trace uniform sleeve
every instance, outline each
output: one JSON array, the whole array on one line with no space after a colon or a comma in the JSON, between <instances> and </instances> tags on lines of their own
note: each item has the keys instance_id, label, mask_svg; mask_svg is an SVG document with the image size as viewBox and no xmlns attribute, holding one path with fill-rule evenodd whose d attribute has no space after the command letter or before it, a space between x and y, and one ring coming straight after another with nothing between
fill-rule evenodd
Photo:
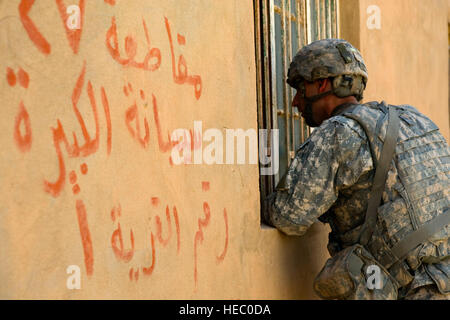
<instances>
[{"instance_id":1,"label":"uniform sleeve","mask_svg":"<svg viewBox=\"0 0 450 320\"><path fill-rule=\"evenodd\" d=\"M268 197L269 216L270 222L281 231L288 235L303 235L314 222L331 207L338 197L340 189L353 185L363 173L373 168L368 145L364 135L345 123L329 120L314 131L308 140L301 146L291 164L286 176L286 186Z\"/></svg>"}]
</instances>

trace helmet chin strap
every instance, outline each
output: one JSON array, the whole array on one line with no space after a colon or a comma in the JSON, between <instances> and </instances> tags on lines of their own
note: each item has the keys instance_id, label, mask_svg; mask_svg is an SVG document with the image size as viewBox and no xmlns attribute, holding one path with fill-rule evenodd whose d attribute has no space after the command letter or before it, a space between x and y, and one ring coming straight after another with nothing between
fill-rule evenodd
<instances>
[{"instance_id":1,"label":"helmet chin strap","mask_svg":"<svg viewBox=\"0 0 450 320\"><path fill-rule=\"evenodd\" d=\"M304 98L305 102L305 111L304 113L306 124L311 127L317 127L321 124L316 123L314 119L313 118L312 108L312 104L317 101L324 97L333 93L333 90L329 90L329 91L316 95L310 97L306 97Z\"/></svg>"}]
</instances>

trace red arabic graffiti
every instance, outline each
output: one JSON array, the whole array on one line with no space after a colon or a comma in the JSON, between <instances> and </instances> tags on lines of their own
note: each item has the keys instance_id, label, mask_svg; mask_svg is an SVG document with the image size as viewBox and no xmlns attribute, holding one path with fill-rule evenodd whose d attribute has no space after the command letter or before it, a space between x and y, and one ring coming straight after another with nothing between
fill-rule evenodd
<instances>
[{"instance_id":1,"label":"red arabic graffiti","mask_svg":"<svg viewBox=\"0 0 450 320\"><path fill-rule=\"evenodd\" d=\"M20 19L28 35L31 40L41 52L47 55L51 53L51 47L47 40L44 38L34 23L28 15L35 1L36 0L22 0L19 5L18 10L19 8L19 13Z\"/></svg>"},{"instance_id":2,"label":"red arabic graffiti","mask_svg":"<svg viewBox=\"0 0 450 320\"><path fill-rule=\"evenodd\" d=\"M112 146L112 131L111 118L109 104L104 87L101 87L101 91L102 103L103 106L106 119L107 131L107 155L110 155Z\"/></svg>"},{"instance_id":3,"label":"red arabic graffiti","mask_svg":"<svg viewBox=\"0 0 450 320\"><path fill-rule=\"evenodd\" d=\"M147 27L144 18L142 21L147 43L147 52L142 62L137 62L136 59L138 45L135 39L129 34L124 40L125 52L127 56L126 58L121 57L119 50L116 21L114 16L112 19L111 25L106 34L106 46L112 58L120 64L124 66L136 68L149 71L154 71L158 69L161 63L161 51L157 48L152 48L151 45Z\"/></svg>"},{"instance_id":4,"label":"red arabic graffiti","mask_svg":"<svg viewBox=\"0 0 450 320\"><path fill-rule=\"evenodd\" d=\"M16 117L14 131L14 138L18 147L22 152L28 152L31 148L32 138L31 125L29 115L22 101L21 100L19 107L19 111ZM22 122L25 128L25 132L26 133L22 134L20 129Z\"/></svg>"},{"instance_id":5,"label":"red arabic graffiti","mask_svg":"<svg viewBox=\"0 0 450 320\"><path fill-rule=\"evenodd\" d=\"M167 246L172 234L171 221L169 208L170 207L166 206L166 216L168 228L167 237L166 239L163 238L162 233L162 225L160 217L158 215L155 217L156 225L156 230L157 228L156 235L158 240L164 247Z\"/></svg>"},{"instance_id":6,"label":"red arabic graffiti","mask_svg":"<svg viewBox=\"0 0 450 320\"><path fill-rule=\"evenodd\" d=\"M130 238L131 248L127 250L124 249L122 233L122 230L119 222L118 227L112 234L111 241L112 248L117 260L126 263L131 261L133 257L135 248L134 245L134 237L132 229L130 229ZM162 222L158 214L155 218L156 230L156 237L159 243L164 247L168 245L172 235L172 225L169 207L167 204L166 209L166 217L168 232L167 237L163 239L162 232ZM149 276L153 273L156 263L156 255L155 236L152 230L149 237L151 248L151 256L152 256L150 265L142 267L142 274L145 276ZM177 238L177 254L180 249L180 228L178 214L176 207L173 205L173 214ZM121 215L121 208L120 205L113 208L111 212L111 220L116 221ZM132 267L129 272L129 276L130 280L139 280L139 268L135 270ZM158 207L160 202L159 198L153 197L151 201L153 207Z\"/></svg>"},{"instance_id":7,"label":"red arabic graffiti","mask_svg":"<svg viewBox=\"0 0 450 320\"><path fill-rule=\"evenodd\" d=\"M223 207L223 216L207 201L202 202L201 217L196 217L196 230L184 229L180 224L179 207L172 203L162 202L159 197L151 197L150 201L152 213L151 228L145 239L149 249L149 256L136 268L135 244L139 234L128 227L122 218L122 209L120 204L113 206L110 216L113 223L111 236L108 243L118 263L135 264L129 269L128 276L131 281L138 281L140 277L150 277L157 266L157 255L159 261L164 259L163 250L176 250L177 255L181 254L183 247L183 238L193 239L194 281L196 287L199 280L198 259L201 254L200 245L217 238L210 237L208 229L214 219L220 219L223 237L219 239L220 252L211 256L217 264L223 262L227 254L229 243L229 227L227 210ZM109 100L104 87L100 85L94 89L94 84L88 79L87 64L85 60L79 72L75 77L74 86L70 97L73 114L79 126L81 134L66 132L62 121L57 117L55 125L51 127L52 140L57 162L57 176L53 179L43 179L43 190L54 197L58 197L64 189L68 180L74 196L79 196L81 192L80 184L88 173L89 157L97 153L104 145L108 157L112 152L112 124ZM164 24L168 39L170 51L164 56L152 40L146 20L142 17L142 27L138 27L145 37L141 44L134 35L129 33L119 41L118 28L116 17L112 16L110 25L104 30L106 50L114 61L122 68L132 68L145 72L154 72L160 69L162 63L166 61L171 64L172 79L174 84L193 86L195 100L200 100L202 92L202 76L189 72L186 54L187 40L185 36L172 30L168 17L164 17ZM141 148L147 149L153 140L161 153L167 153L174 147L188 142L192 150L202 148L202 132L192 129L179 141L173 141L170 133L164 125L164 117L160 116L161 105L165 103L157 99L155 92L149 92L127 83L122 90L129 101L124 115L125 127L121 126ZM39 29L40 24L38 18L40 8L35 8L33 13L34 0L21 0L18 7L19 16L24 30L35 47L46 56L52 54L51 45ZM75 202L75 206L86 272L88 276L92 276L94 271L94 248L88 221L87 209L83 200L78 198ZM87 12L85 0L78 0L77 4L80 10L80 28L71 29L66 22L69 18L65 0L55 0L56 9L63 23L63 29L72 52L76 55L80 52L83 28ZM28 152L31 148L33 136L30 116L23 100L20 101L14 125L13 138L20 152ZM26 90L31 80L28 74L21 68L16 72L9 66L6 70L6 82L12 87L18 84ZM65 166L67 158L84 158L76 169ZM202 189L205 193L210 190L210 181L202 181ZM112 7L116 4L116 0L104 0L103 3ZM143 113L150 103L153 116ZM88 103L90 110L86 112L81 106L83 102ZM92 121L86 122L87 117L91 117ZM86 123L93 123L90 128ZM99 112L98 103L102 105ZM102 111L105 116L100 118Z\"/></svg>"},{"instance_id":8,"label":"red arabic graffiti","mask_svg":"<svg viewBox=\"0 0 450 320\"><path fill-rule=\"evenodd\" d=\"M175 83L181 85L187 83L194 86L195 97L197 100L200 98L202 90L202 81L200 75L196 75L190 76L188 73L187 64L185 59L183 55L180 55L178 59L177 67L175 67L175 58L173 42L170 27L169 21L165 16L165 24L170 44L171 54L172 68L173 78ZM177 34L178 45L185 45L185 37L179 34Z\"/></svg>"},{"instance_id":9,"label":"red arabic graffiti","mask_svg":"<svg viewBox=\"0 0 450 320\"><path fill-rule=\"evenodd\" d=\"M78 183L77 182L77 176L75 171L73 169L69 174L69 179L70 183L74 186L72 188L73 194L78 194L81 190ZM87 164L85 163L83 163L80 167L80 172L84 175L86 175L88 170Z\"/></svg>"},{"instance_id":10,"label":"red arabic graffiti","mask_svg":"<svg viewBox=\"0 0 450 320\"><path fill-rule=\"evenodd\" d=\"M198 221L198 230L195 235L194 242L194 280L196 287L197 285L198 280L197 267L197 250L198 244L202 243L204 239L203 228L207 227L209 223L211 213L210 212L210 208L208 203L204 201L203 205L204 219L199 218Z\"/></svg>"},{"instance_id":11,"label":"red arabic graffiti","mask_svg":"<svg viewBox=\"0 0 450 320\"><path fill-rule=\"evenodd\" d=\"M153 232L151 232L151 237L150 237L152 252L151 250L152 257L152 261L150 266L141 268L144 275L149 276L153 273L155 266L155 259L156 261L155 255L156 257L155 242ZM136 279L137 281L137 278Z\"/></svg>"},{"instance_id":12,"label":"red arabic graffiti","mask_svg":"<svg viewBox=\"0 0 450 320\"><path fill-rule=\"evenodd\" d=\"M226 208L224 208L223 217L224 217L225 229L225 243L224 248L222 252L217 258L216 262L219 263L221 263L224 259L228 249L229 234L228 227L228 218Z\"/></svg>"},{"instance_id":13,"label":"red arabic graffiti","mask_svg":"<svg viewBox=\"0 0 450 320\"><path fill-rule=\"evenodd\" d=\"M14 72L11 68L8 67L7 70L7 81L10 86L15 86L16 82L16 76Z\"/></svg>"},{"instance_id":14,"label":"red arabic graffiti","mask_svg":"<svg viewBox=\"0 0 450 320\"><path fill-rule=\"evenodd\" d=\"M127 109L125 113L125 124L132 138L138 142L144 149L149 146L150 136L150 130L148 121L146 117L143 118L144 132L141 131L141 120L138 106L144 105L145 109L148 104L145 93L142 89L139 91L140 103L138 104L136 98ZM152 94L153 116L155 124L159 150L163 153L170 151L174 144L171 140L170 133L167 131L167 141L164 140L163 136L163 132L159 118L158 104L154 94ZM124 94L129 98L134 91L133 87L129 82L128 86L124 86L123 89Z\"/></svg>"},{"instance_id":15,"label":"red arabic graffiti","mask_svg":"<svg viewBox=\"0 0 450 320\"><path fill-rule=\"evenodd\" d=\"M128 109L125 114L125 123L130 134L135 140L139 142L142 147L145 148L148 146L150 138L150 134L148 122L146 117L144 117L143 122L144 120L145 135L146 136L142 137L141 132L141 128L137 103L135 99L133 103ZM133 92L131 84L128 84L128 89L124 86L124 92L127 97L129 95L128 91ZM145 96L141 93L141 99L145 101ZM135 122L134 129L132 124L133 120Z\"/></svg>"},{"instance_id":16,"label":"red arabic graffiti","mask_svg":"<svg viewBox=\"0 0 450 320\"><path fill-rule=\"evenodd\" d=\"M211 216L211 210L209 204L205 201L203 204L203 208L204 218L198 218L198 229L195 234L194 241L194 278L195 288L197 288L198 278L198 270L197 266L198 256L198 245L203 243L205 235L204 236L204 231L208 226L210 222ZM223 250L221 254L216 257L216 263L221 263L224 259L226 255L228 248L228 240L229 236L228 223L228 218L226 208L224 208L224 214L223 214L225 225L225 245ZM202 181L202 191L209 191L210 185L209 181Z\"/></svg>"},{"instance_id":17,"label":"red arabic graffiti","mask_svg":"<svg viewBox=\"0 0 450 320\"><path fill-rule=\"evenodd\" d=\"M25 72L21 67L18 72L18 79L21 86L25 88L28 88L29 82L29 76L27 72Z\"/></svg>"},{"instance_id":18,"label":"red arabic graffiti","mask_svg":"<svg viewBox=\"0 0 450 320\"><path fill-rule=\"evenodd\" d=\"M122 261L127 262L131 260L134 254L135 247L134 242L134 237L132 229L130 229L130 237L131 249L125 250L124 247L122 233L120 223L118 223L118 227L113 233L111 239L111 245L115 255L117 259ZM111 214L113 222L121 216L121 208L119 205L117 208L113 208Z\"/></svg>"},{"instance_id":19,"label":"red arabic graffiti","mask_svg":"<svg viewBox=\"0 0 450 320\"><path fill-rule=\"evenodd\" d=\"M20 85L24 88L28 88L29 82L29 77L28 73L21 68L20 67L17 73L17 77L13 70L9 67L7 67L7 80L8 84L12 87L15 86L17 80L18 80Z\"/></svg>"},{"instance_id":20,"label":"red arabic graffiti","mask_svg":"<svg viewBox=\"0 0 450 320\"><path fill-rule=\"evenodd\" d=\"M32 134L30 117L28 112L25 106L23 101L20 101L18 110L17 114L15 118L14 130L13 134L15 143L21 152L26 152L31 149L32 139ZM18 81L21 87L27 89L29 84L29 78L28 73L21 68L17 71L17 77L13 69L7 66L6 71L6 78L9 86L14 87Z\"/></svg>"},{"instance_id":21,"label":"red arabic graffiti","mask_svg":"<svg viewBox=\"0 0 450 320\"><path fill-rule=\"evenodd\" d=\"M86 68L86 64L84 62L82 70L76 82L72 95L72 106L76 117L80 125L85 143L80 146L75 133L73 131L73 144L70 146L63 127L60 120L57 118L57 128L52 128L53 136L53 141L58 161L59 171L59 175L55 182L44 181L44 190L56 198L59 195L65 183L66 170L61 145L63 145L69 157L73 158L80 157L86 157L97 152L99 145L99 138L100 134L97 107L92 83L88 80L87 89L87 93L92 109L95 125L95 137L93 140L88 131L84 120L77 106L79 101L84 84L84 80ZM106 117L108 131L107 136L107 151L109 155L111 148L111 125L109 113L109 105L104 88L101 88L102 101Z\"/></svg>"},{"instance_id":22,"label":"red arabic graffiti","mask_svg":"<svg viewBox=\"0 0 450 320\"><path fill-rule=\"evenodd\" d=\"M128 274L130 281L137 281L141 275L146 276L151 276L156 267L157 244L161 245L160 250L167 248L171 242L173 234L173 224L175 229L177 248L177 255L181 250L181 230L178 212L176 205L170 206L167 204L165 207L165 219L161 219L159 214L154 215L154 230L151 230L148 238L151 251L151 260L143 266L130 268ZM122 229L118 220L121 215L122 210L120 204L111 210L111 218L113 222L117 223L117 228L113 231L111 239L111 246L117 261L124 263L129 263L133 260L135 238L132 229L130 229L129 248L125 250L122 233ZM198 279L197 263L198 257L198 245L202 243L206 239L205 230L209 226L211 219L215 218L211 211L209 203L206 201L203 202L203 212L204 216L198 219L198 229L195 233L194 238L194 279L195 287L197 287ZM221 253L215 257L216 263L221 263L225 258L228 250L229 232L227 211L225 207L223 211L224 229L224 247ZM161 201L159 197L151 197L150 202L154 209L160 208ZM209 191L209 181L202 181L202 190Z\"/></svg>"},{"instance_id":23,"label":"red arabic graffiti","mask_svg":"<svg viewBox=\"0 0 450 320\"><path fill-rule=\"evenodd\" d=\"M88 226L86 210L85 206L82 200L77 200L76 204L76 208L79 228L82 242L86 271L87 275L90 276L93 274L94 258L92 242L89 228Z\"/></svg>"},{"instance_id":24,"label":"red arabic graffiti","mask_svg":"<svg viewBox=\"0 0 450 320\"><path fill-rule=\"evenodd\" d=\"M152 47L147 26L143 18L142 22L147 44L146 52L144 59L140 62L136 61L138 45L135 39L132 35L127 35L124 40L124 48L126 57L121 56L119 46L117 31L116 18L112 16L111 25L106 34L106 46L112 58L117 62L123 66L136 68L148 71L156 71L160 66L162 58L160 49ZM186 83L194 87L194 93L197 100L200 98L202 90L202 80L200 75L189 75L188 71L187 62L182 53L178 58L178 62L176 62L172 35L168 18L165 16L165 26L167 31L170 47L172 70L173 79L176 84L182 85ZM184 36L177 34L177 42L179 46L183 46L187 43Z\"/></svg>"}]
</instances>

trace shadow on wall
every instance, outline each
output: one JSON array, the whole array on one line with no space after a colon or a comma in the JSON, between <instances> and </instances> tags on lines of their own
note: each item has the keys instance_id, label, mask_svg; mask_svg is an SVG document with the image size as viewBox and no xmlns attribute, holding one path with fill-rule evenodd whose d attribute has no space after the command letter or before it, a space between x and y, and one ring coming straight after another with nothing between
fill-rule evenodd
<instances>
[{"instance_id":1,"label":"shadow on wall","mask_svg":"<svg viewBox=\"0 0 450 320\"><path fill-rule=\"evenodd\" d=\"M329 256L324 254L327 250L328 236L330 230L329 226L319 222L317 222L310 227L306 234L294 240L292 236L287 236L280 233L280 244L279 251L280 265L287 266L283 274L290 278L283 281L288 287L286 288L287 294L295 299L319 299L313 289L313 281L324 265Z\"/></svg>"}]
</instances>

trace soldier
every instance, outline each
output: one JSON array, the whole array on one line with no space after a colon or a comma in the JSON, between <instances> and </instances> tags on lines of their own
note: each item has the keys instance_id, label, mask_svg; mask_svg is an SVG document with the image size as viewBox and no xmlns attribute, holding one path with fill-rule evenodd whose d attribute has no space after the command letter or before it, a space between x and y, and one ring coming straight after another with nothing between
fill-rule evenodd
<instances>
[{"instance_id":1,"label":"soldier","mask_svg":"<svg viewBox=\"0 0 450 320\"><path fill-rule=\"evenodd\" d=\"M288 235L303 235L316 220L330 224L328 251L332 255L314 281L314 289L323 299L450 299L450 241L450 148L436 125L424 115L409 105L392 106L382 102L361 103L368 78L367 70L359 51L346 41L338 39L327 39L314 42L304 47L296 54L289 68L287 83L297 90L292 105L298 108L308 125L315 128L309 138L299 149L286 174L280 181L274 193L267 198L266 221Z\"/></svg>"}]
</instances>

